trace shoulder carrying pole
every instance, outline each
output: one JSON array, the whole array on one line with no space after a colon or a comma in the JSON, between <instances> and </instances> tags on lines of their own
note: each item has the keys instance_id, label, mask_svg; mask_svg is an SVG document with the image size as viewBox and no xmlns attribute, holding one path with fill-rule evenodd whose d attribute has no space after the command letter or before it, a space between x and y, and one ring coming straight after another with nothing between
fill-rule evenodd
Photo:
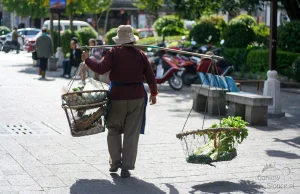
<instances>
[{"instance_id":1,"label":"shoulder carrying pole","mask_svg":"<svg viewBox=\"0 0 300 194\"><path fill-rule=\"evenodd\" d=\"M214 59L222 59L224 58L216 55L208 55L191 52L184 51L167 48L157 46L153 45L147 45L129 44L123 44L121 45L107 45L89 46L82 46L81 48L85 50L89 50L91 48L97 48L114 47L119 47L123 46L127 47L144 48L149 48L162 50L172 52L194 56L209 58Z\"/></svg>"}]
</instances>

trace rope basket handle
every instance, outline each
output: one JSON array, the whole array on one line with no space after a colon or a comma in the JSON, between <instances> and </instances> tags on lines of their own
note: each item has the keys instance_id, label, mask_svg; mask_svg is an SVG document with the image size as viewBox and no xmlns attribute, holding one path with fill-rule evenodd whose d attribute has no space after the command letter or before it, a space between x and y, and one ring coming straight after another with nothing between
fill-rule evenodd
<instances>
[{"instance_id":1,"label":"rope basket handle","mask_svg":"<svg viewBox=\"0 0 300 194\"><path fill-rule=\"evenodd\" d=\"M226 127L224 128L211 128L200 130L200 129L198 130L188 131L176 134L176 136L178 139L182 139L183 137L196 134L201 133L215 133L215 134L222 131L228 131L233 130L240 131L241 129L242 128Z\"/></svg>"}]
</instances>

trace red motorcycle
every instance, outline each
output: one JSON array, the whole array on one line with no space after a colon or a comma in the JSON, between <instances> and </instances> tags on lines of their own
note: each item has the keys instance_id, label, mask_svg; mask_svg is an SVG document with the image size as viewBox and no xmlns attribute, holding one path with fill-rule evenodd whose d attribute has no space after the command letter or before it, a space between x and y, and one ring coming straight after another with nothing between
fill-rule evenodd
<instances>
[{"instance_id":1,"label":"red motorcycle","mask_svg":"<svg viewBox=\"0 0 300 194\"><path fill-rule=\"evenodd\" d=\"M184 70L184 68L179 67L172 59L170 55L165 54L161 57L158 57L153 59L149 59L151 63L154 72L156 76L156 80L158 84L164 83L164 82L168 81L169 84L172 89L177 90L181 90L183 86L183 81L181 76Z\"/></svg>"}]
</instances>

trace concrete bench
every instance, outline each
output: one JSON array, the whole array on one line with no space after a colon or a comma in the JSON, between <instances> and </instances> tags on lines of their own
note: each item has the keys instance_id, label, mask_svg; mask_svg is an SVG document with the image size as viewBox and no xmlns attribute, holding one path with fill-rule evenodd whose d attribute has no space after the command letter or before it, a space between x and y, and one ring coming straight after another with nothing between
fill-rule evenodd
<instances>
[{"instance_id":1,"label":"concrete bench","mask_svg":"<svg viewBox=\"0 0 300 194\"><path fill-rule=\"evenodd\" d=\"M238 92L227 92L226 95L226 99L229 103L229 116L240 116L247 122L251 125L262 126L267 126L268 112L268 106L273 104L273 100L272 97L265 96L248 93Z\"/></svg>"},{"instance_id":2,"label":"concrete bench","mask_svg":"<svg viewBox=\"0 0 300 194\"><path fill-rule=\"evenodd\" d=\"M226 89L218 88L210 86L204 85L200 85L192 84L191 88L193 92L193 110L196 111L205 111L205 108L209 115L225 115L226 113L226 107L225 92L229 90ZM207 107L206 109L206 105L207 103Z\"/></svg>"}]
</instances>

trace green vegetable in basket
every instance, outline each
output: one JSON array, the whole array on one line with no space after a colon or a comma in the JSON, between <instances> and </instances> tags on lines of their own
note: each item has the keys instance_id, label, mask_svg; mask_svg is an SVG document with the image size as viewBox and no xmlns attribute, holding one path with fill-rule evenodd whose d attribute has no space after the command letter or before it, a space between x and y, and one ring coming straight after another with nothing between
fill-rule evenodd
<instances>
[{"instance_id":1,"label":"green vegetable in basket","mask_svg":"<svg viewBox=\"0 0 300 194\"><path fill-rule=\"evenodd\" d=\"M216 161L218 158L219 155L218 152L219 154L218 150L215 150L210 156L210 158L214 161Z\"/></svg>"},{"instance_id":2,"label":"green vegetable in basket","mask_svg":"<svg viewBox=\"0 0 300 194\"><path fill-rule=\"evenodd\" d=\"M219 161L226 161L231 160L238 155L237 154L237 153L235 148L234 148L230 151L225 151L221 153L220 154L218 158Z\"/></svg>"},{"instance_id":3,"label":"green vegetable in basket","mask_svg":"<svg viewBox=\"0 0 300 194\"><path fill-rule=\"evenodd\" d=\"M73 88L73 91L80 91L80 89L78 88Z\"/></svg>"},{"instance_id":4,"label":"green vegetable in basket","mask_svg":"<svg viewBox=\"0 0 300 194\"><path fill-rule=\"evenodd\" d=\"M215 150L214 146L214 142L212 140L208 142L208 143L201 147L196 150L195 154L198 155L209 155Z\"/></svg>"}]
</instances>

